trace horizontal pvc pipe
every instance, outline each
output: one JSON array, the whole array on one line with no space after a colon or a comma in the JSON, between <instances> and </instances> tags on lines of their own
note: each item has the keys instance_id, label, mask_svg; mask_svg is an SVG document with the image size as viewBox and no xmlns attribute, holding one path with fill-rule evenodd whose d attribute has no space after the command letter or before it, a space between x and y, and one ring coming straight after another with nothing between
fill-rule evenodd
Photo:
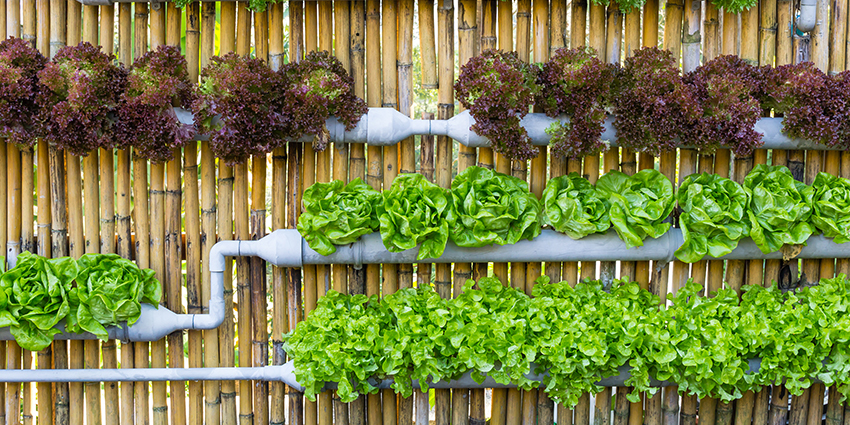
<instances>
[{"instance_id":1,"label":"horizontal pvc pipe","mask_svg":"<svg viewBox=\"0 0 850 425\"><path fill-rule=\"evenodd\" d=\"M255 380L283 382L300 392L305 389L296 381L293 360L282 365L276 366L237 368L159 368L137 369L66 369L46 370L42 369L4 370L0 377L0 382L88 382L207 381ZM429 388L445 389L462 388L476 389L481 388L516 388L515 384L499 384L487 375L480 385L472 379L469 371L458 378L450 381L429 382ZM596 384L605 387L623 386L630 377L631 366L625 365L618 369L619 374L601 379ZM394 381L389 379L380 381L374 380L369 383L378 388L385 389L390 388ZM529 369L533 372L525 374L526 378L541 381L547 376L546 372L538 374L533 373L535 367L533 363ZM749 364L749 372L758 372L761 363L760 359L750 359ZM656 387L676 385L675 383L650 379L650 385ZM337 389L337 383L326 383L322 390ZM418 381L412 381L413 388L420 388Z\"/></svg>"},{"instance_id":2,"label":"horizontal pvc pipe","mask_svg":"<svg viewBox=\"0 0 850 425\"><path fill-rule=\"evenodd\" d=\"M676 250L683 244L682 230L673 228L657 239L648 238L642 247L628 249L613 229L604 234L593 234L579 240L573 240L568 236L545 228L539 236L530 241L522 240L516 244L500 246L494 245L478 248L462 248L449 241L441 257L417 260L418 248L397 252L390 252L384 246L379 233L373 233L362 236L357 242L338 247L335 253L325 256L311 249L295 228L277 230L257 242L256 249L252 253L279 267L300 267L313 264L349 264L357 266L362 264L484 262L562 262L585 261L672 261ZM850 244L837 244L822 235L809 237L807 244L796 258L850 258ZM784 255L780 252L763 254L750 238L744 238L735 250L719 259L782 259Z\"/></svg>"},{"instance_id":3,"label":"horizontal pvc pipe","mask_svg":"<svg viewBox=\"0 0 850 425\"><path fill-rule=\"evenodd\" d=\"M410 118L393 108L370 108L353 130L346 131L345 126L334 117L328 119L326 123L330 140L336 143L365 143L376 146L385 146L394 145L414 135L424 135L447 136L468 147L490 147L490 141L486 138L478 135L470 128L475 124L475 120L468 111L464 111L447 120L423 120ZM839 149L826 146L812 141L790 138L782 133L783 118L760 118L754 127L755 131L762 133L764 145L759 149L785 149L834 150ZM566 123L570 120L565 115L554 119L542 113L529 113L521 120L521 124L526 130L533 144L539 146L547 146L552 137L546 133L546 129L557 120ZM604 124L604 130L600 140L607 141L609 146L617 148L616 133L613 116L608 116ZM175 107L179 120L185 124L193 124L192 113ZM304 136L298 142L312 142L313 136ZM199 135L197 140L208 140L207 135Z\"/></svg>"},{"instance_id":4,"label":"horizontal pvc pipe","mask_svg":"<svg viewBox=\"0 0 850 425\"><path fill-rule=\"evenodd\" d=\"M213 246L211 250L210 268L211 272L210 287L209 312L202 314L178 314L162 306L158 308L149 304L141 304L141 313L138 321L131 326L114 326L106 327L109 338L124 341L157 341L174 332L182 330L207 330L217 328L224 320L225 312L223 276L226 256L239 256L242 251L241 246L254 241L222 241ZM79 334L64 332L64 322L55 327L62 332L53 337L59 340L79 340L98 339L95 335L87 332ZM0 328L0 340L14 340L9 327Z\"/></svg>"}]
</instances>

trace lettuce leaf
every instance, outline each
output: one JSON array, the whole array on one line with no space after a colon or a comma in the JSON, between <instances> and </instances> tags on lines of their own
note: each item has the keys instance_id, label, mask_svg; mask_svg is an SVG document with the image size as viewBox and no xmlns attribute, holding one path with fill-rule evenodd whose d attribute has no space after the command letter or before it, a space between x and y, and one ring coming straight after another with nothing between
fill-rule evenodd
<instances>
[{"instance_id":1,"label":"lettuce leaf","mask_svg":"<svg viewBox=\"0 0 850 425\"><path fill-rule=\"evenodd\" d=\"M451 191L453 206L448 212L447 219L450 224L450 237L460 247L480 247L492 244L503 245L516 243L522 239L532 239L540 234L541 204L529 190L526 182L517 178L476 166L472 166L456 176L452 183Z\"/></svg>"},{"instance_id":2,"label":"lettuce leaf","mask_svg":"<svg viewBox=\"0 0 850 425\"><path fill-rule=\"evenodd\" d=\"M426 180L422 174L399 174L389 189L382 192L382 201L378 207L381 236L385 247L392 252L400 252L420 245L416 260L428 258L437 258L443 254L449 235L449 223L446 217L450 209L451 198L447 191Z\"/></svg>"},{"instance_id":3,"label":"lettuce leaf","mask_svg":"<svg viewBox=\"0 0 850 425\"><path fill-rule=\"evenodd\" d=\"M812 185L814 191L812 221L818 230L822 231L826 237L834 238L835 243L845 243L850 241L850 180L830 175L821 171L816 177Z\"/></svg>"},{"instance_id":4,"label":"lettuce leaf","mask_svg":"<svg viewBox=\"0 0 850 425\"><path fill-rule=\"evenodd\" d=\"M316 183L304 191L302 201L304 209L298 220L297 229L312 249L323 255L333 254L336 250L336 245L343 245L355 242L361 236L378 230L377 208L381 198L380 193L357 178L347 184L337 179L328 183Z\"/></svg>"},{"instance_id":5,"label":"lettuce leaf","mask_svg":"<svg viewBox=\"0 0 850 425\"><path fill-rule=\"evenodd\" d=\"M601 196L592 184L577 173L573 172L568 175L554 178L549 181L543 193L543 198L545 214L545 222L558 232L566 234L574 239L580 239L592 233L605 233L611 226L609 212L610 205L607 199Z\"/></svg>"},{"instance_id":6,"label":"lettuce leaf","mask_svg":"<svg viewBox=\"0 0 850 425\"><path fill-rule=\"evenodd\" d=\"M716 258L727 254L736 248L739 241L750 233L750 222L745 213L749 200L749 196L740 185L730 179L707 173L689 175L682 183L677 194L680 209L679 224L683 234L684 244L675 251L676 258L684 262L691 263L701 260L704 256L709 255Z\"/></svg>"},{"instance_id":7,"label":"lettuce leaf","mask_svg":"<svg viewBox=\"0 0 850 425\"><path fill-rule=\"evenodd\" d=\"M76 278L77 286L70 291L72 307L66 326L69 332L89 332L104 340L108 337L105 326L116 326L126 321L130 325L134 324L140 316L142 302L158 306L162 295L161 288L153 270L138 268L135 263L114 254L86 254L79 259L80 271Z\"/></svg>"},{"instance_id":8,"label":"lettuce leaf","mask_svg":"<svg viewBox=\"0 0 850 425\"><path fill-rule=\"evenodd\" d=\"M10 330L15 339L22 348L33 351L39 351L50 345L55 334L60 332L53 328L72 311L73 306L69 294L73 290L72 285L79 271L77 263L70 258L47 259L24 251L17 258L16 266L0 277L0 327L11 326Z\"/></svg>"},{"instance_id":9,"label":"lettuce leaf","mask_svg":"<svg viewBox=\"0 0 850 425\"><path fill-rule=\"evenodd\" d=\"M600 178L596 185L597 191L610 202L610 218L613 226L622 240L626 243L627 248L642 246L643 240L649 237L657 238L664 234L672 225L665 221L672 211L674 205L673 188L669 180L658 171L651 169L639 171L632 177L618 171L611 171Z\"/></svg>"},{"instance_id":10,"label":"lettuce leaf","mask_svg":"<svg viewBox=\"0 0 850 425\"><path fill-rule=\"evenodd\" d=\"M782 166L771 166L758 164L745 179L743 186L750 198L747 212L751 225L750 236L764 254L777 251L787 244L803 244L816 229L810 221L814 194L813 188L793 179L789 169Z\"/></svg>"}]
</instances>

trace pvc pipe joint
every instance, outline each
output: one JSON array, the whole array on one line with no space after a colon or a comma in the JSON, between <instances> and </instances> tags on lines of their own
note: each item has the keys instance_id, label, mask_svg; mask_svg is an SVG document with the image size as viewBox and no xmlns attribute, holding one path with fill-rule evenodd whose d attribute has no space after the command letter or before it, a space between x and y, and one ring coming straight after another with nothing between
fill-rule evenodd
<instances>
[{"instance_id":1,"label":"pvc pipe joint","mask_svg":"<svg viewBox=\"0 0 850 425\"><path fill-rule=\"evenodd\" d=\"M796 25L797 29L803 32L809 32L814 30L816 24L817 6L817 0L800 0L800 13L796 21Z\"/></svg>"}]
</instances>

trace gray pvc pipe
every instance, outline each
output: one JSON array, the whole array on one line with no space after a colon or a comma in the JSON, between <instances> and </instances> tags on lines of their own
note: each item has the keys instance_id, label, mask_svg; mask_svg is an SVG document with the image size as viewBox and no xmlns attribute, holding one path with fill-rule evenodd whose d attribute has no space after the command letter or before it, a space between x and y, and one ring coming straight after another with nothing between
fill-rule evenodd
<instances>
[{"instance_id":1,"label":"gray pvc pipe","mask_svg":"<svg viewBox=\"0 0 850 425\"><path fill-rule=\"evenodd\" d=\"M120 382L143 381L213 381L250 380L282 382L301 392L305 389L295 379L293 360L282 365L258 367L218 368L159 368L137 369L45 369L4 370L0 377L0 382ZM477 389L482 388L516 388L516 384L501 384L496 382L488 375L480 385L471 378L471 373L467 372L455 380L429 383L430 388L444 389L461 388ZM631 367L626 364L618 369L619 375L602 378L597 384L604 387L623 386L630 377ZM388 379L381 381L373 380L369 383L378 388L385 389L392 387L393 380ZM532 372L525 374L527 378L541 381L548 373L533 374L535 367L533 363L530 368ZM758 372L761 363L760 359L750 359L749 364L749 372ZM672 382L650 379L650 385L655 387L676 385ZM326 383L323 390L337 389L337 383ZM413 388L419 388L419 381L412 381Z\"/></svg>"},{"instance_id":2,"label":"gray pvc pipe","mask_svg":"<svg viewBox=\"0 0 850 425\"><path fill-rule=\"evenodd\" d=\"M177 314L161 305L158 309L150 304L141 304L141 314L137 322L130 326L111 326L106 328L109 338L125 341L156 341L174 332L182 330L208 330L217 328L224 320L225 312L223 276L225 261L225 256L239 256L243 245L256 245L256 241L223 241L214 245L211 252L210 268L211 272L209 310L206 314ZM86 332L80 334L64 332L64 322L55 327L63 332L53 338L60 340L81 340L98 339L95 335ZM0 340L14 340L9 327L0 328Z\"/></svg>"},{"instance_id":3,"label":"gray pvc pipe","mask_svg":"<svg viewBox=\"0 0 850 425\"><path fill-rule=\"evenodd\" d=\"M803 32L809 32L813 30L816 24L817 6L817 0L800 0L800 13L796 20L796 25L797 29Z\"/></svg>"},{"instance_id":4,"label":"gray pvc pipe","mask_svg":"<svg viewBox=\"0 0 850 425\"><path fill-rule=\"evenodd\" d=\"M613 230L605 234L596 234L577 240L548 229L543 230L540 235L531 241L523 240L513 245L499 246L495 245L479 248L462 248L449 241L442 257L416 260L418 248L397 252L389 252L384 246L379 233L366 234L354 243L338 247L335 253L324 256L311 249L296 229L280 229L260 240L250 255L256 255L279 267L300 267L313 264L349 264L357 266L362 264L484 262L562 262L585 261L647 261L651 260L672 261L675 252L683 242L681 230L673 228L657 239L648 238L642 247L627 249L625 244ZM837 244L822 235L811 236L797 258L850 258L850 244ZM763 254L750 238L744 238L733 252L719 259L782 259L782 252Z\"/></svg>"},{"instance_id":5,"label":"gray pvc pipe","mask_svg":"<svg viewBox=\"0 0 850 425\"><path fill-rule=\"evenodd\" d=\"M490 143L488 139L478 135L470 129L475 120L468 111L464 111L447 120L431 120L411 119L393 108L370 108L361 119L355 128L350 131L345 131L344 125L335 118L329 118L326 122L331 141L338 143L365 143L375 146L387 146L394 145L411 136L422 135L448 136L462 144L469 147L489 147ZM832 150L836 149L810 141L790 138L782 133L783 123L782 118L761 118L753 128L764 136L762 149L787 149ZM545 131L554 121L559 120L566 123L570 120L565 116L551 118L541 113L529 113L521 121L534 145L547 146L552 138ZM617 147L613 116L608 116L604 124L604 131L600 139L608 142L609 146ZM179 120L185 124L191 124L193 120L191 112L175 107ZM311 142L313 138L306 135L297 142ZM204 134L196 138L203 141L209 138Z\"/></svg>"}]
</instances>

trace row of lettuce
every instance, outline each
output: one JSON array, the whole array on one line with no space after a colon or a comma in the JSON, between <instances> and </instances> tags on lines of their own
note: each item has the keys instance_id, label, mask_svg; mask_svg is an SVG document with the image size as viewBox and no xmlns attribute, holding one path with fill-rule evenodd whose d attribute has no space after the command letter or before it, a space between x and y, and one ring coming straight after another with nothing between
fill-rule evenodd
<instances>
[{"instance_id":1,"label":"row of lettuce","mask_svg":"<svg viewBox=\"0 0 850 425\"><path fill-rule=\"evenodd\" d=\"M850 394L850 284L843 274L814 286L784 293L779 287L745 286L741 297L728 287L704 298L702 286L691 281L667 299L673 304L659 309L659 298L632 281L615 281L609 289L598 281L584 281L573 288L566 282L549 284L546 276L540 278L529 296L490 277L465 284L463 293L454 299L441 299L430 286L402 290L386 296L343 295L330 290L306 319L284 338L286 352L294 362L296 377L311 401L327 382L339 383L338 394L345 403L360 395L377 391L374 380L393 379L392 389L409 397L413 380L427 388L428 382L449 381L470 370L477 383L486 375L503 384L513 383L524 389L541 387L556 401L573 407L582 393L602 391L595 383L604 377L619 375L618 367L631 365L631 375L624 384L634 388L628 398L639 402L641 392L655 393L649 378L677 383L679 393L714 397L727 402L767 385L783 383L790 393L798 396L817 379L827 385L836 384L844 399ZM549 372L541 381L527 378L527 372ZM761 359L758 371L750 371L749 359Z\"/></svg>"},{"instance_id":2,"label":"row of lettuce","mask_svg":"<svg viewBox=\"0 0 850 425\"><path fill-rule=\"evenodd\" d=\"M129 69L114 65L114 58L88 43L62 48L50 62L25 40L11 38L0 43L0 137L29 148L39 137L78 156L99 148L133 148L136 156L159 163L173 158L173 151L200 133L209 134L211 152L228 164L239 163L306 135L315 135L316 149L324 149L329 137L324 121L334 115L351 130L367 110L364 101L354 95L353 80L339 61L326 52L310 52L305 59L273 71L262 61L232 54L212 58L202 72L199 86L190 81L187 63L176 46L163 46L140 57ZM494 150L510 158L521 160L538 155L520 121L535 104L552 117L566 115L570 121L554 123L549 129L552 155L577 158L597 154L607 146L601 139L607 114L614 114L618 145L656 155L684 143L708 154L721 147L745 156L762 144L762 135L752 128L766 110L784 114L784 132L789 136L844 149L850 148L850 70L830 77L809 63L775 67L756 67L735 56L721 56L683 76L670 51L653 48L640 49L621 66L601 62L590 48L559 49L546 64L526 64L514 53L487 50L464 65L455 86L458 99L477 120L471 130L489 139ZM194 125L180 123L172 107L181 107L194 112Z\"/></svg>"},{"instance_id":3,"label":"row of lettuce","mask_svg":"<svg viewBox=\"0 0 850 425\"><path fill-rule=\"evenodd\" d=\"M746 156L763 144L762 135L752 128L766 111L784 115L784 133L791 137L809 140L828 146L848 149L850 143L850 70L830 77L809 62L783 66L755 66L736 56L720 56L682 76L677 61L669 51L647 46L637 51L621 65L604 63L588 48L560 49L544 64L531 64L521 61L516 54L490 50L468 61L463 67L455 87L458 99L477 121L471 129L490 140L494 150L514 159L528 159L539 154L520 122L534 104L553 117L566 114L570 123L554 123L547 131L552 135L551 150L554 155L576 158L597 154L607 146L600 140L606 115L613 114L617 142L620 146L657 155L682 144L710 154L717 148L732 149L738 155Z\"/></svg>"},{"instance_id":4,"label":"row of lettuce","mask_svg":"<svg viewBox=\"0 0 850 425\"><path fill-rule=\"evenodd\" d=\"M108 336L105 326L132 325L140 318L142 302L157 306L162 296L162 289L152 270L138 268L135 263L114 254L85 254L78 261L68 257L48 259L28 252L18 255L16 266L0 275L0 328L9 327L12 335L22 348L33 351L39 351L49 346L58 330L54 327L62 321L67 332L75 333L90 332L105 341Z\"/></svg>"},{"instance_id":5,"label":"row of lettuce","mask_svg":"<svg viewBox=\"0 0 850 425\"><path fill-rule=\"evenodd\" d=\"M785 245L802 245L813 234L821 232L838 243L850 242L850 180L819 172L811 187L793 179L788 167L757 165L744 179L743 185L717 175L705 173L687 176L676 194L669 179L654 169L643 170L632 176L616 171L605 173L594 185L576 173L554 178L548 182L540 200L530 192L525 181L481 167L470 167L454 179L449 190L442 189L418 174L401 174L383 194L357 179L347 184L340 181L314 184L303 193L303 208L297 228L312 249L323 255L334 254L337 245L351 244L365 234L380 231L384 246L390 251L398 252L419 246L418 260L441 257L449 238L460 247L514 244L523 239L533 240L547 226L574 239L615 229L628 248L641 246L647 237L658 238L671 228L671 212L678 202L678 219L685 243L674 253L682 262L697 262L707 255L716 258L730 253L742 238L750 237L765 254L778 251Z\"/></svg>"},{"instance_id":6,"label":"row of lettuce","mask_svg":"<svg viewBox=\"0 0 850 425\"><path fill-rule=\"evenodd\" d=\"M186 61L177 46L161 46L140 56L129 69L114 64L113 56L86 42L63 48L49 61L23 39L11 38L0 42L0 136L27 149L40 137L59 148L81 157L98 148L133 148L135 156L155 162L164 162L173 158L173 151L194 138L197 132L209 134L212 153L229 164L243 162L253 155L265 154L288 141L308 134L317 136L317 148L323 149L327 142L326 118L334 115L351 130L367 110L365 102L353 94L353 81L339 61L326 52L312 52L302 61L285 65L278 71L271 70L263 61L231 54L213 58L201 73L201 86L191 82ZM182 125L172 107L191 109L195 116L195 125Z\"/></svg>"}]
</instances>

